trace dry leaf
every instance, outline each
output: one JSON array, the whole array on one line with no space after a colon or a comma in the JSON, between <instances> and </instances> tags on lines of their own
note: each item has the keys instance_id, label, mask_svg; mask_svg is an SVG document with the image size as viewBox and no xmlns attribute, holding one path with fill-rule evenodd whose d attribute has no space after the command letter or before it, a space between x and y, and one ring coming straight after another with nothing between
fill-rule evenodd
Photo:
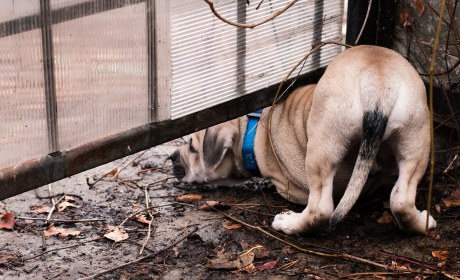
<instances>
[{"instance_id":1,"label":"dry leaf","mask_svg":"<svg viewBox=\"0 0 460 280\"><path fill-rule=\"evenodd\" d=\"M77 236L80 234L80 231L73 231L71 232L64 232L59 234L59 237Z\"/></svg>"},{"instance_id":2,"label":"dry leaf","mask_svg":"<svg viewBox=\"0 0 460 280\"><path fill-rule=\"evenodd\" d=\"M75 205L70 203L66 201L63 202L58 204L57 208L59 213L60 212L61 212L65 210L69 207L73 207L76 208L76 206Z\"/></svg>"},{"instance_id":3,"label":"dry leaf","mask_svg":"<svg viewBox=\"0 0 460 280\"><path fill-rule=\"evenodd\" d=\"M432 256L438 258L442 260L444 260L450 257L450 253L447 251L432 251Z\"/></svg>"},{"instance_id":4,"label":"dry leaf","mask_svg":"<svg viewBox=\"0 0 460 280\"><path fill-rule=\"evenodd\" d=\"M419 16L423 16L421 15L423 14L425 9L424 5L419 1L421 0L416 0L415 2L417 10L419 11Z\"/></svg>"},{"instance_id":5,"label":"dry leaf","mask_svg":"<svg viewBox=\"0 0 460 280\"><path fill-rule=\"evenodd\" d=\"M206 203L201 206L200 209L200 210L207 211L213 211L214 209L210 207L213 207L219 210L223 210L231 208L229 207L231 206L223 202L217 201L206 201Z\"/></svg>"},{"instance_id":6,"label":"dry leaf","mask_svg":"<svg viewBox=\"0 0 460 280\"><path fill-rule=\"evenodd\" d=\"M0 223L0 229L13 229L14 225L15 225L14 218L15 215L12 213L7 213L3 215L2 215Z\"/></svg>"},{"instance_id":7,"label":"dry leaf","mask_svg":"<svg viewBox=\"0 0 460 280\"><path fill-rule=\"evenodd\" d=\"M400 14L400 23L402 23L406 21L409 15L407 10L406 9L402 9L401 13Z\"/></svg>"},{"instance_id":8,"label":"dry leaf","mask_svg":"<svg viewBox=\"0 0 460 280\"><path fill-rule=\"evenodd\" d=\"M132 219L142 223L149 224L150 224L151 220L147 220L146 216L144 215L136 215L131 218Z\"/></svg>"},{"instance_id":9,"label":"dry leaf","mask_svg":"<svg viewBox=\"0 0 460 280\"><path fill-rule=\"evenodd\" d=\"M435 208L438 213L441 213L441 206L438 204L437 205L436 203Z\"/></svg>"},{"instance_id":10,"label":"dry leaf","mask_svg":"<svg viewBox=\"0 0 460 280\"><path fill-rule=\"evenodd\" d=\"M249 253L241 255L234 260L227 260L230 258L230 254L218 254L218 256L216 259L208 260L207 264L204 266L211 269L238 269L246 267L253 262L254 258L254 254L253 252L249 252Z\"/></svg>"},{"instance_id":11,"label":"dry leaf","mask_svg":"<svg viewBox=\"0 0 460 280\"><path fill-rule=\"evenodd\" d=\"M265 247L262 246L262 244L254 243L256 244L250 244L246 243L243 239L240 244L242 248L243 251L248 251L255 247L261 247L259 248L253 249L252 252L254 252L254 258L262 258L267 257L269 256L269 252L267 251Z\"/></svg>"},{"instance_id":12,"label":"dry leaf","mask_svg":"<svg viewBox=\"0 0 460 280\"><path fill-rule=\"evenodd\" d=\"M385 211L382 216L378 219L377 220L378 223L383 224L391 223L393 220L392 216L386 211Z\"/></svg>"},{"instance_id":13,"label":"dry leaf","mask_svg":"<svg viewBox=\"0 0 460 280\"><path fill-rule=\"evenodd\" d=\"M34 210L30 211L30 213L35 214L49 213L51 211L51 207L49 206L41 206L41 208Z\"/></svg>"},{"instance_id":14,"label":"dry leaf","mask_svg":"<svg viewBox=\"0 0 460 280\"><path fill-rule=\"evenodd\" d=\"M437 264L439 268L440 266L441 268L445 266L447 263L446 261L442 262Z\"/></svg>"},{"instance_id":15,"label":"dry leaf","mask_svg":"<svg viewBox=\"0 0 460 280\"><path fill-rule=\"evenodd\" d=\"M132 204L132 208L133 212L135 212L140 211L146 209L144 208L146 207L135 204Z\"/></svg>"},{"instance_id":16,"label":"dry leaf","mask_svg":"<svg viewBox=\"0 0 460 280\"><path fill-rule=\"evenodd\" d=\"M201 200L203 196L202 195L194 194L188 194L177 197L178 202L179 201L186 202L190 202L198 200Z\"/></svg>"},{"instance_id":17,"label":"dry leaf","mask_svg":"<svg viewBox=\"0 0 460 280\"><path fill-rule=\"evenodd\" d=\"M243 272L252 273L256 271L255 267L253 263L251 263L247 266L234 271L230 271L231 273L235 273L234 274Z\"/></svg>"},{"instance_id":18,"label":"dry leaf","mask_svg":"<svg viewBox=\"0 0 460 280\"><path fill-rule=\"evenodd\" d=\"M73 198L69 196L65 195L64 197L64 201L76 202L76 199Z\"/></svg>"},{"instance_id":19,"label":"dry leaf","mask_svg":"<svg viewBox=\"0 0 460 280\"><path fill-rule=\"evenodd\" d=\"M268 262L260 266L255 267L258 271L269 270L267 269L272 269L277 265L277 261L270 261L272 262Z\"/></svg>"},{"instance_id":20,"label":"dry leaf","mask_svg":"<svg viewBox=\"0 0 460 280\"><path fill-rule=\"evenodd\" d=\"M241 224L232 224L234 223L230 220L225 220L222 224L223 227L229 230L239 228L241 227Z\"/></svg>"},{"instance_id":21,"label":"dry leaf","mask_svg":"<svg viewBox=\"0 0 460 280\"><path fill-rule=\"evenodd\" d=\"M105 237L116 242L127 239L129 237L127 233L122 229L118 228L120 227L115 227L117 228L113 231L109 233L104 235L104 237Z\"/></svg>"},{"instance_id":22,"label":"dry leaf","mask_svg":"<svg viewBox=\"0 0 460 280\"><path fill-rule=\"evenodd\" d=\"M44 235L47 236L51 236L58 235L62 233L65 233L65 229L61 228L57 228L53 225L55 224L51 224L48 228L48 229L44 231Z\"/></svg>"},{"instance_id":23,"label":"dry leaf","mask_svg":"<svg viewBox=\"0 0 460 280\"><path fill-rule=\"evenodd\" d=\"M118 168L115 169L111 171L111 172L106 175L106 177L111 177L115 176L118 172Z\"/></svg>"},{"instance_id":24,"label":"dry leaf","mask_svg":"<svg viewBox=\"0 0 460 280\"><path fill-rule=\"evenodd\" d=\"M25 223L30 224L34 222L34 220L30 220L26 219L25 221L24 219Z\"/></svg>"},{"instance_id":25,"label":"dry leaf","mask_svg":"<svg viewBox=\"0 0 460 280\"><path fill-rule=\"evenodd\" d=\"M460 206L460 188L458 188L447 197L447 198L443 200L444 205L448 208L452 207L456 207Z\"/></svg>"}]
</instances>

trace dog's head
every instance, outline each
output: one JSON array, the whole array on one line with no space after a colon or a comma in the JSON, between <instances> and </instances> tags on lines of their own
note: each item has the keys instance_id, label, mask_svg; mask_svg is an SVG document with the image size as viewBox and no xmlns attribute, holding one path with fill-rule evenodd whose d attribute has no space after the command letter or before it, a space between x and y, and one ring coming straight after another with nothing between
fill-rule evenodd
<instances>
[{"instance_id":1,"label":"dog's head","mask_svg":"<svg viewBox=\"0 0 460 280\"><path fill-rule=\"evenodd\" d=\"M173 173L180 182L202 185L207 184L232 184L244 181L246 178L242 178L234 160L237 155L238 144L240 140L239 125L237 121L229 121L192 134L187 144L176 150L170 157L173 164Z\"/></svg>"}]
</instances>

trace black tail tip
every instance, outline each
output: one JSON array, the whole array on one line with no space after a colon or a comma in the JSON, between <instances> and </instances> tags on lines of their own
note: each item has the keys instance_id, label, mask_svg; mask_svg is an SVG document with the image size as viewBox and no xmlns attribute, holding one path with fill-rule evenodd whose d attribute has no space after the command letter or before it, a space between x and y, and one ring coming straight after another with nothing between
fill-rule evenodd
<instances>
[{"instance_id":1,"label":"black tail tip","mask_svg":"<svg viewBox=\"0 0 460 280\"><path fill-rule=\"evenodd\" d=\"M330 230L332 230L338 223L342 219L341 215L335 214L333 214L330 219L329 231Z\"/></svg>"}]
</instances>

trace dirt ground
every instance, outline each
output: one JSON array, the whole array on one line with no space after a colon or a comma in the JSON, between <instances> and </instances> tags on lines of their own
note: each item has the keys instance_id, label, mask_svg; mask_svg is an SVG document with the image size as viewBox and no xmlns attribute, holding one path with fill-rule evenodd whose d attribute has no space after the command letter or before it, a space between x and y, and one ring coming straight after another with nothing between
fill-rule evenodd
<instances>
[{"instance_id":1,"label":"dirt ground","mask_svg":"<svg viewBox=\"0 0 460 280\"><path fill-rule=\"evenodd\" d=\"M173 179L164 179L172 176L165 156L183 144L182 140L176 140L131 157L119 160L51 184L52 195L64 193L77 200L67 202L76 205L60 212L54 211L50 220L70 220L74 222L54 222L55 228L63 229L67 232L80 231L69 237L47 236L43 246L43 231L51 231L45 221L24 218L47 218L47 213L35 214L30 212L52 204L49 198L39 199L33 190L0 202L0 214L10 212L15 214L15 232L7 229L0 230L0 279L80 279L121 265L161 250L197 227L197 231L175 246L151 258L102 275L97 279L334 279L345 276L349 279L421 279L416 274L404 275L407 269L419 269L423 250L423 236L407 234L399 230L392 220L387 207L389 190L393 181L388 181L388 187L364 201L359 201L353 210L332 232L289 237L278 234L269 228L274 214L286 209L301 211L302 207L288 202L280 196L269 182L260 180L233 187L196 187L179 184ZM445 208L438 206L454 187L438 174L433 194L432 210L439 227L429 233L426 262L433 270L442 268L455 276L460 274L459 247L460 208ZM221 201L230 204L230 209L224 211L236 218L266 231L302 248L325 253L339 254L346 253L385 266L380 268L373 264L339 257L321 256L299 251L255 229L239 226L218 212L198 210L205 201ZM122 227L129 237L116 243L103 236L114 230L110 226L118 226L134 212L133 205L145 206L147 196L141 187L149 184L148 194L156 207L152 225L152 233L141 256L139 252L148 235L148 225L129 218ZM89 189L85 179L92 181L120 165L127 166L119 175L119 181L112 181L109 176ZM417 197L417 206L421 209L426 208L428 181L426 177L421 183ZM178 204L178 197L187 194L201 195L202 199ZM208 262L219 257L223 260L222 265L228 269L215 269L219 266L213 261L214 268L205 267ZM249 261L241 271L231 265L249 256ZM43 186L37 190L38 196L49 196L49 186ZM47 252L35 258L27 259L45 251L82 243L74 247ZM431 275L429 279L448 279L440 274ZM160 168L137 174L142 170L154 167ZM80 221L84 219L103 219L103 221ZM254 246L263 246L249 251Z\"/></svg>"}]
</instances>

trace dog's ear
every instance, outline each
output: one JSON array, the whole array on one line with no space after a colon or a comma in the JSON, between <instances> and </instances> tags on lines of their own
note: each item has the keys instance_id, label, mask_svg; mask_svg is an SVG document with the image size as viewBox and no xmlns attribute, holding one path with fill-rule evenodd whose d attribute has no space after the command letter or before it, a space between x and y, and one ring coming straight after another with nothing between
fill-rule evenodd
<instances>
[{"instance_id":1,"label":"dog's ear","mask_svg":"<svg viewBox=\"0 0 460 280\"><path fill-rule=\"evenodd\" d=\"M203 150L203 159L206 166L212 170L215 170L220 164L228 151L228 150L232 150L235 134L224 127L220 126L217 126L206 129L204 134L202 152Z\"/></svg>"}]
</instances>

